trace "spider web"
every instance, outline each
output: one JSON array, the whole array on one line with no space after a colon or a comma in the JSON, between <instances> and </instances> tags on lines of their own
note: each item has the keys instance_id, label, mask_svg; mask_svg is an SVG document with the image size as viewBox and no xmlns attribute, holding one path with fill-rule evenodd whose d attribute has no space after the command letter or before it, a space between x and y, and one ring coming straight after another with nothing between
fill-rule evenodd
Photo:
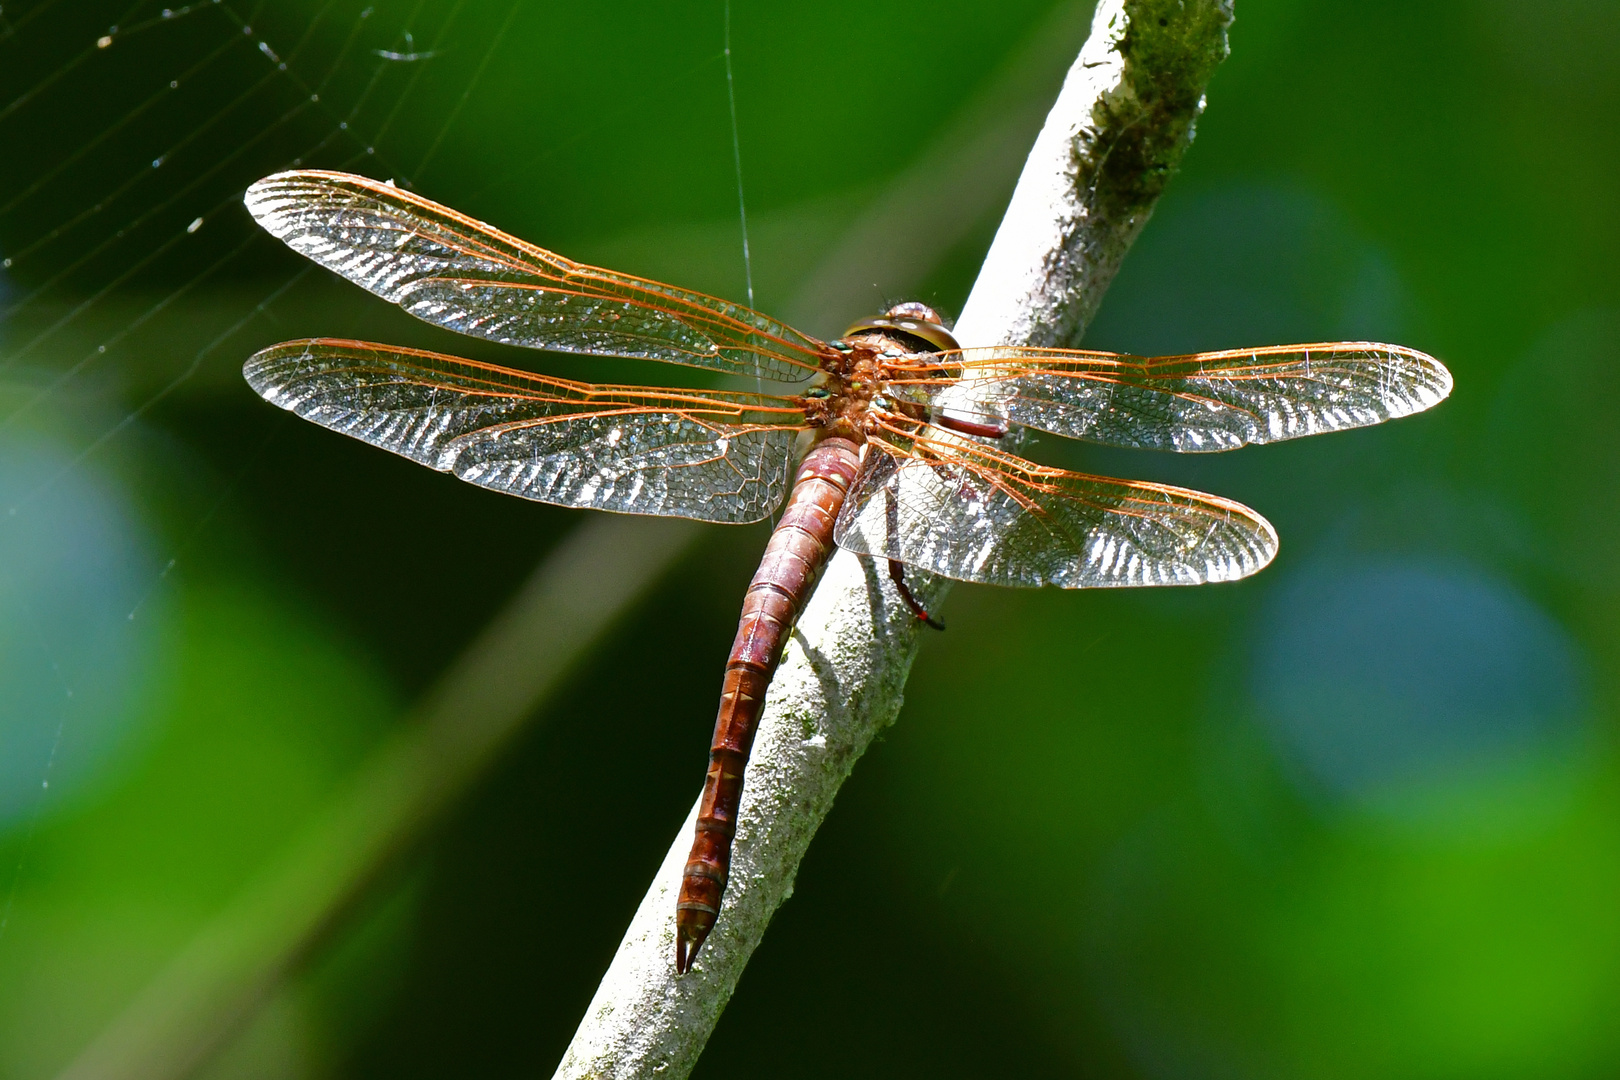
<instances>
[{"instance_id":1,"label":"spider web","mask_svg":"<svg viewBox=\"0 0 1620 1080\"><path fill-rule=\"evenodd\" d=\"M0 10L0 249L0 695L11 704L0 707L0 950L22 946L23 885L38 874L38 828L142 734L119 700L155 699L172 595L190 567L206 565L230 544L220 529L254 469L274 461L273 442L286 425L211 450L213 471L182 478L183 493L165 492L161 532L135 480L153 468L169 408L205 406L211 395L243 393L241 362L256 349L287 336L335 313L324 276L257 228L241 205L244 187L269 173L299 167L356 171L414 188L455 162L456 129L523 8L520 0L497 3L335 0L209 0L167 7L144 0L39 0ZM645 93L549 137L546 157L593 143L632 110L648 111ZM360 310L335 322L397 326L399 313L354 303L341 285L330 293ZM673 74L676 83L717 74L719 48ZM89 537L99 560L80 588L72 587L85 553L62 536ZM497 157L481 182L486 188L523 180Z\"/></svg>"},{"instance_id":2,"label":"spider web","mask_svg":"<svg viewBox=\"0 0 1620 1080\"><path fill-rule=\"evenodd\" d=\"M275 431L213 449L213 472L183 479L184 493L166 492L161 536L124 482L152 469L166 408L243 390L240 365L255 349L308 328L312 304L334 312L323 275L258 229L240 203L246 185L272 172L299 167L356 171L415 189L437 169L454 170L457 127L522 10L521 0L492 4L414 0L205 0L166 7L147 0L39 0L0 10L0 249L0 691L18 709L0 723L0 948L5 948L40 821L125 744L93 718L119 714L118 698L150 697L170 595L189 566L207 564L223 541L217 530L253 469L271 460ZM647 87L548 137L545 158L591 143L633 111L649 112ZM65 534L104 540L93 580L63 589L83 561ZM717 50L673 71L673 82L714 76L723 55ZM527 180L498 158L480 169L484 189ZM400 318L373 304L337 324Z\"/></svg>"},{"instance_id":3,"label":"spider web","mask_svg":"<svg viewBox=\"0 0 1620 1080\"><path fill-rule=\"evenodd\" d=\"M391 171L410 184L391 139L406 114L421 124L421 83L440 43L468 16L467 5L367 5L330 0L313 7L213 0L177 6L44 0L31 6L6 5L0 16L0 133L10 150L0 166L0 440L27 461L6 475L0 530L9 565L1 570L12 634L32 642L4 675L30 665L50 670L60 704L105 690L91 656L114 656L134 670L150 659L143 621L166 582L231 495L236 479L223 481L176 540L151 541L116 496L96 491L98 474L127 468L126 445L159 403L200 384L231 380L277 303L309 270L276 260L265 273L267 244L240 209L240 190L267 171L299 166ZM44 552L15 557L79 511L81 528L112 534L113 566L67 620L25 575L63 569ZM31 832L63 752L93 739L73 730L76 706L33 702L54 720L7 738L40 772L32 805L11 808ZM410 170L429 164L484 67L476 62L454 107L429 119L440 131ZM4 933L29 850L25 840L17 864L0 881L0 934ZM484 38L484 63L498 46L515 4ZM263 448L245 447L234 474L250 468ZM77 648L85 634L101 640L102 650Z\"/></svg>"}]
</instances>

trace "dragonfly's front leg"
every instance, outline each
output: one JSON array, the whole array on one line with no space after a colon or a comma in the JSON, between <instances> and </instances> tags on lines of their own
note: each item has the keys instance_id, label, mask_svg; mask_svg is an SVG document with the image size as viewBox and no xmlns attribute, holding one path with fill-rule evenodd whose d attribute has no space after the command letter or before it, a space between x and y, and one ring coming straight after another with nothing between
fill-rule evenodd
<instances>
[{"instance_id":1,"label":"dragonfly's front leg","mask_svg":"<svg viewBox=\"0 0 1620 1080\"><path fill-rule=\"evenodd\" d=\"M988 439L1001 439L1009 433L1009 426L1006 420L997 418L984 422L966 419L942 410L932 420L937 426L963 434Z\"/></svg>"}]
</instances>

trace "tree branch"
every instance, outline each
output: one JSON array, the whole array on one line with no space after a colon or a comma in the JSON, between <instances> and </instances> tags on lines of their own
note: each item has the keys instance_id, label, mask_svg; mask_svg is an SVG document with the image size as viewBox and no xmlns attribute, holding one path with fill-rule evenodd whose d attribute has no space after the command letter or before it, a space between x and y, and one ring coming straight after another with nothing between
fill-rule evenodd
<instances>
[{"instance_id":1,"label":"tree branch","mask_svg":"<svg viewBox=\"0 0 1620 1080\"><path fill-rule=\"evenodd\" d=\"M673 967L675 903L695 821L696 806L678 833L555 1074L557 1078L685 1078L697 1060L775 910L791 895L797 867L844 781L877 732L894 721L920 637L917 623L873 563L841 551L834 556L793 637L773 684L749 765L724 909L692 973L677 979ZM1068 344L1078 340L1190 141L1208 80L1225 54L1233 0L1100 0L1089 36L1039 134L957 329L963 345ZM923 586L931 609L943 591L942 581Z\"/></svg>"}]
</instances>

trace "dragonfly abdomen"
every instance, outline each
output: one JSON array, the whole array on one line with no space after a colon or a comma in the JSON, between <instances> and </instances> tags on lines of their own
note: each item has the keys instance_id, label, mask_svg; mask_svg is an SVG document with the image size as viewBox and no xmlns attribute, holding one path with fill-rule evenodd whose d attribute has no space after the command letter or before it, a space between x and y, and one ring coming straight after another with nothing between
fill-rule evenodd
<instances>
[{"instance_id":1,"label":"dragonfly abdomen","mask_svg":"<svg viewBox=\"0 0 1620 1080\"><path fill-rule=\"evenodd\" d=\"M745 596L737 634L728 660L693 847L685 869L676 915L676 968L684 975L715 923L726 885L745 768L769 685L780 660L784 643L834 545L833 528L860 466L858 447L849 440L835 437L823 440L807 455L798 472L789 500Z\"/></svg>"}]
</instances>

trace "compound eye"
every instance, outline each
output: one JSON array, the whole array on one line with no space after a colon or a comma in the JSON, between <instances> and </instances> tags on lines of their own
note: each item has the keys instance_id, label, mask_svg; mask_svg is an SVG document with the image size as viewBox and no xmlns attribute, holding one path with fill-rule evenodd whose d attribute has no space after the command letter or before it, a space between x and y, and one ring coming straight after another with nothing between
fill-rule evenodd
<instances>
[{"instance_id":1,"label":"compound eye","mask_svg":"<svg viewBox=\"0 0 1620 1080\"><path fill-rule=\"evenodd\" d=\"M936 311L927 305L916 301L908 301L894 305L884 313L886 318L915 320L943 326L943 319Z\"/></svg>"},{"instance_id":2,"label":"compound eye","mask_svg":"<svg viewBox=\"0 0 1620 1080\"><path fill-rule=\"evenodd\" d=\"M913 340L913 347L925 352L938 352L953 351L960 348L955 338L944 326L938 313L925 304L913 301L894 305L883 316L861 319L845 330L844 337L873 331L883 332Z\"/></svg>"}]
</instances>

